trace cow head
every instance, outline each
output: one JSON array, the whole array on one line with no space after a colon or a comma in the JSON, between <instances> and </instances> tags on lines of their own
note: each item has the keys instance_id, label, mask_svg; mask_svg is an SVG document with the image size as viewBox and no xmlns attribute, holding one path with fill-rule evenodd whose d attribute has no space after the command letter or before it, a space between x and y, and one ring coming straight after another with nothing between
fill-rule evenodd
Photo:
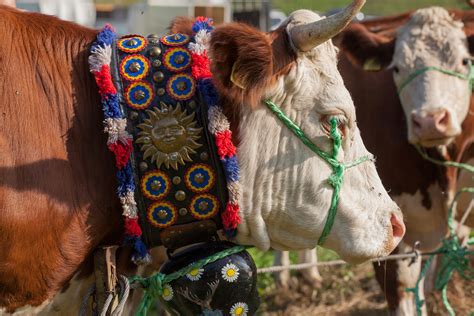
<instances>
[{"instance_id":1,"label":"cow head","mask_svg":"<svg viewBox=\"0 0 474 316\"><path fill-rule=\"evenodd\" d=\"M344 137L339 159L346 162L369 154L364 146L356 124L354 105L337 69L337 51L330 40L348 24L365 1L356 0L344 12L324 19L311 11L301 10L294 12L278 30L270 33L264 33L245 25L234 23L217 27L210 40L210 51L212 71L224 108L232 119L234 133L238 131L238 155L241 168L241 182L244 191L240 202L242 221L238 228L237 240L241 243L255 245L262 249L276 248L281 250L314 248L324 227L332 196L332 189L327 181L332 171L328 164L307 147L263 104L263 100L269 99L280 106L287 116L294 120L317 146L331 152L332 142L328 135L328 123L331 118L337 118L340 130ZM325 245L335 250L344 258L351 261L358 261L387 254L398 244L405 231L400 212L383 187L373 162L368 162L346 171L335 223Z\"/></svg>"},{"instance_id":2,"label":"cow head","mask_svg":"<svg viewBox=\"0 0 474 316\"><path fill-rule=\"evenodd\" d=\"M471 70L471 55L469 49L469 39L464 29L464 24L461 20L468 19L471 14L456 12L457 17L439 6L419 10L410 15L403 15L383 23L371 22L352 25L342 36L341 45L351 59L368 70L378 70L386 68L392 69L394 81L399 93L399 97L407 119L408 139L410 143L430 147L448 144L461 133L461 125L467 115L470 103L471 89L468 78Z\"/></svg>"}]
</instances>

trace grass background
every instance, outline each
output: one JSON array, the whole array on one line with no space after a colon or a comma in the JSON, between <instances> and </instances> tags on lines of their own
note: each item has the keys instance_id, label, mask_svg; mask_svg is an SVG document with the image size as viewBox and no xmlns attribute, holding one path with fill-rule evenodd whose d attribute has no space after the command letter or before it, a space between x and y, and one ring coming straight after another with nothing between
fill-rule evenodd
<instances>
[{"instance_id":1,"label":"grass background","mask_svg":"<svg viewBox=\"0 0 474 316\"><path fill-rule=\"evenodd\" d=\"M382 15L393 14L424 7L436 5L451 8L460 8L464 9L469 8L465 0L367 0L363 12L370 15ZM272 8L279 9L288 14L295 10L304 8L324 12L334 8L342 7L351 2L348 0L272 0Z\"/></svg>"}]
</instances>

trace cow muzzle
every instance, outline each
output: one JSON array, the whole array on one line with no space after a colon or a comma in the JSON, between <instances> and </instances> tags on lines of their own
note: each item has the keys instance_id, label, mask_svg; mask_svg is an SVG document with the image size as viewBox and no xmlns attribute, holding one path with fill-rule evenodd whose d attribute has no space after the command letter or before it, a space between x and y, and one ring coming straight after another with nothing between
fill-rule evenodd
<instances>
[{"instance_id":1,"label":"cow muzzle","mask_svg":"<svg viewBox=\"0 0 474 316\"><path fill-rule=\"evenodd\" d=\"M422 113L413 113L411 117L412 133L410 141L411 143L425 147L432 147L449 144L454 138L460 134L459 128L456 127L451 114L447 109L439 109L438 110Z\"/></svg>"}]
</instances>

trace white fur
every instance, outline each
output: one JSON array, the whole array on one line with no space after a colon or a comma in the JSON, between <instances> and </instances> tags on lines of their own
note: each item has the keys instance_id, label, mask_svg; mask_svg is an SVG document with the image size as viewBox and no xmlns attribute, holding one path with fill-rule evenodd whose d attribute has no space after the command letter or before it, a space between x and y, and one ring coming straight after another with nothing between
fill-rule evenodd
<instances>
[{"instance_id":1,"label":"white fur","mask_svg":"<svg viewBox=\"0 0 474 316\"><path fill-rule=\"evenodd\" d=\"M242 222L238 229L238 242L255 245L264 250L271 248L282 250L293 249L310 249L315 247L324 226L331 199L332 191L326 180L332 172L327 163L309 149L265 107L261 107L255 110L247 109L243 111L240 123L240 143L238 152L241 168L243 193L241 214ZM337 69L336 49L331 42L327 42L306 53L299 53L296 66L286 75L280 78L267 96L282 108L286 115L302 128L315 144L328 152L333 144L323 129L322 116L335 115L347 122L345 129L345 137L339 159L348 162L369 154L364 146L355 122L355 107ZM335 250L346 260L357 261L388 254L393 248L390 220L391 213L399 211L383 187L372 162L367 162L346 171L339 207L334 226L324 246ZM287 29L298 23L311 22L321 18L313 12L301 10L290 15Z\"/></svg>"},{"instance_id":2,"label":"white fur","mask_svg":"<svg viewBox=\"0 0 474 316\"><path fill-rule=\"evenodd\" d=\"M416 11L408 22L398 32L392 66L399 69L398 73L394 72L394 78L398 87L415 70L432 66L465 74L469 74L469 67L463 64L463 59L470 58L466 34L463 30L463 23L455 21L444 8L432 7ZM461 133L461 125L468 112L471 93L468 81L436 71L428 71L415 79L402 90L400 97L407 119L410 123L413 114L424 116L428 112L445 109L449 112L450 120L446 134L450 136L449 140ZM408 127L409 141L414 144L428 141L419 138L413 131L413 125L409 123Z\"/></svg>"}]
</instances>

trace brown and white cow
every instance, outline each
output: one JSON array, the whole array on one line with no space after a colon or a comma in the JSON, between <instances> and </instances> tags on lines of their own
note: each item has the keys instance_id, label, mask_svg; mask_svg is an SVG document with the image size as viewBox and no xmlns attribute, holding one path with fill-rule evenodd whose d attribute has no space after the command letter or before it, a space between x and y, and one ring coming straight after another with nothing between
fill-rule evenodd
<instances>
[{"instance_id":1,"label":"brown and white cow","mask_svg":"<svg viewBox=\"0 0 474 316\"><path fill-rule=\"evenodd\" d=\"M436 7L418 10L414 13L379 19L351 25L337 40L338 46L342 49L340 70L357 108L358 122L368 148L376 155L378 168L384 184L403 211L408 232L399 248L401 252L409 251L416 240L420 242L420 249L426 251L435 249L447 232L447 211L457 187L467 185L458 181L460 177L458 170L437 166L423 159L411 144L425 146L433 158L467 162L473 158L474 122L474 103L468 81L439 71L428 71L420 74L408 82L410 75L425 67L436 67L465 75L469 74L470 59L474 49L474 11L449 11ZM378 280L385 292L391 312L396 315L411 315L415 313L412 295L405 292L405 288L414 286L419 274L421 261L411 266L408 260L375 265ZM466 195L457 209L464 210L472 197ZM460 176L472 181L472 176ZM368 72L364 70L380 70L380 72Z\"/></svg>"},{"instance_id":2,"label":"brown and white cow","mask_svg":"<svg viewBox=\"0 0 474 316\"><path fill-rule=\"evenodd\" d=\"M87 276L90 254L99 244L118 243L121 235L120 205L115 193L114 167L102 130L102 117L97 89L86 65L90 46L98 32L56 18L0 6L0 72L2 77L0 92L0 309L12 312L23 308L44 305L60 291L67 291L68 282L75 276L77 281ZM241 222L236 239L241 243L254 244L261 248L300 249L313 247L321 234L333 192L326 181L331 173L329 166L304 145L261 103L261 99L270 99L281 107L305 132L316 145L330 151L331 141L327 134L328 118L337 117L344 137L339 159L346 162L367 154L356 124L354 105L337 69L337 52L330 39L341 31L366 1L356 0L344 12L322 20L316 13L302 10L294 12L277 32L267 34L241 24L231 24L218 27L213 33L209 49L214 77L224 108L232 119L232 128L239 133L238 155L240 160L243 189ZM359 261L389 253L397 246L405 231L400 211L382 185L372 161L347 170L341 192L340 203L334 226L325 244L350 261Z\"/></svg>"}]
</instances>

